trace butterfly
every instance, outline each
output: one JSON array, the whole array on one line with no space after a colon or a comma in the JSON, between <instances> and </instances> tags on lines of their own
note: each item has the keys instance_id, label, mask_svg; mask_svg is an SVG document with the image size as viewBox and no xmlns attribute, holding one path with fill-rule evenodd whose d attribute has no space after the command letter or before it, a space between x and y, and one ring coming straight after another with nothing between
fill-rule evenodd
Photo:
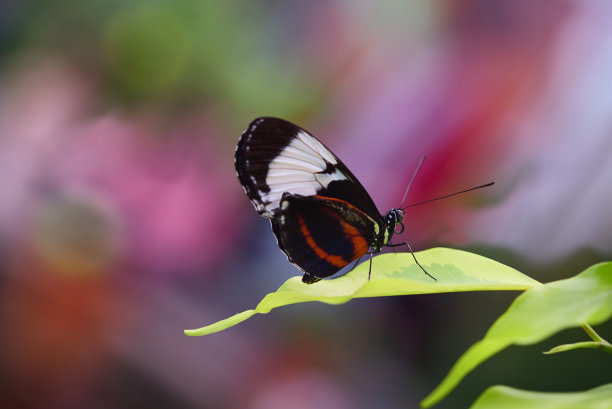
<instances>
[{"instance_id":1,"label":"butterfly","mask_svg":"<svg viewBox=\"0 0 612 409\"><path fill-rule=\"evenodd\" d=\"M304 273L302 281L309 285L334 274L352 262L360 260L366 253L370 255L370 274L373 254L381 252L383 247L407 246L417 264L425 274L435 280L419 263L408 243L394 244L389 243L394 234L401 234L404 230L403 217L406 208L493 185L494 182L406 206L391 209L384 216L379 212L367 191L345 165L326 147L307 131L285 120L269 117L254 119L239 139L235 155L235 166L238 177L247 195L260 215L269 219L279 247L286 255L289 261L295 265ZM402 203L415 176L423 162L423 157L412 177Z\"/></svg>"},{"instance_id":2,"label":"butterfly","mask_svg":"<svg viewBox=\"0 0 612 409\"><path fill-rule=\"evenodd\" d=\"M326 147L309 132L285 120L269 117L254 119L239 139L235 155L235 166L238 177L247 195L260 215L269 219L279 247L286 255L289 261L295 265L304 273L302 282L310 284L330 276L367 253L379 253L384 246L391 246L390 241L393 235L403 232L404 211L400 208L393 208L383 216L378 210L367 191L349 169Z\"/></svg>"}]
</instances>

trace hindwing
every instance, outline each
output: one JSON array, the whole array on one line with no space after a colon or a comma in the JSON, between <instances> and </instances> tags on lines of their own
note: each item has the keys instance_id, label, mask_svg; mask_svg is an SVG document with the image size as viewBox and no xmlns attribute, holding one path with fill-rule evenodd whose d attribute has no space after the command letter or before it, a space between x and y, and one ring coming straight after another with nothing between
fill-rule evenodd
<instances>
[{"instance_id":1,"label":"hindwing","mask_svg":"<svg viewBox=\"0 0 612 409\"><path fill-rule=\"evenodd\" d=\"M279 245L290 261L301 269L304 273L302 281L309 284L332 275L367 252L380 228L376 222L363 212L350 204L339 199L319 196L302 196L285 193L281 198L279 214L271 220L273 231L277 238Z\"/></svg>"}]
</instances>

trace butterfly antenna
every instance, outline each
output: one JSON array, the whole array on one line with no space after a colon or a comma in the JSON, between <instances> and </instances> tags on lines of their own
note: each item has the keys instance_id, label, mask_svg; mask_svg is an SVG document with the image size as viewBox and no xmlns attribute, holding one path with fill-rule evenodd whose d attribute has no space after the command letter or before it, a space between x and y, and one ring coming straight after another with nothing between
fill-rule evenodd
<instances>
[{"instance_id":1,"label":"butterfly antenna","mask_svg":"<svg viewBox=\"0 0 612 409\"><path fill-rule=\"evenodd\" d=\"M436 198L412 204L405 207L401 208L401 210L404 210L408 208L430 202L435 201L446 198L463 193L487 187L494 185L495 182L491 182L486 184L471 188L457 192L451 194Z\"/></svg>"},{"instance_id":2,"label":"butterfly antenna","mask_svg":"<svg viewBox=\"0 0 612 409\"><path fill-rule=\"evenodd\" d=\"M412 184L416 176L423 164L427 156L423 155L420 160L418 165L414 172L408 185L400 205L399 208L401 208L406 198Z\"/></svg>"}]
</instances>

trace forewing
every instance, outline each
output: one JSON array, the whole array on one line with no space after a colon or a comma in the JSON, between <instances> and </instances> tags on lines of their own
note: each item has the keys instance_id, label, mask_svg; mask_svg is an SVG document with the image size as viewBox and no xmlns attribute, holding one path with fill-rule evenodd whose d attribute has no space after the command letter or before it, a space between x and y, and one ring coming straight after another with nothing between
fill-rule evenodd
<instances>
[{"instance_id":1,"label":"forewing","mask_svg":"<svg viewBox=\"0 0 612 409\"><path fill-rule=\"evenodd\" d=\"M312 196L317 195L339 199L352 204L373 219L378 220L382 217L367 192L356 178L336 156L311 134L290 122L275 118L265 117L254 120L240 138L236 151L235 164L238 177L246 192L259 214L265 217L272 218L279 214L280 203L284 193L303 196Z\"/></svg>"},{"instance_id":2,"label":"forewing","mask_svg":"<svg viewBox=\"0 0 612 409\"><path fill-rule=\"evenodd\" d=\"M338 199L318 196L298 196L286 194L282 197L279 216L272 220L272 226L280 247L285 253L290 261L304 271L303 282L312 283L332 275L367 252L379 228L376 222L360 210L348 203Z\"/></svg>"}]
</instances>

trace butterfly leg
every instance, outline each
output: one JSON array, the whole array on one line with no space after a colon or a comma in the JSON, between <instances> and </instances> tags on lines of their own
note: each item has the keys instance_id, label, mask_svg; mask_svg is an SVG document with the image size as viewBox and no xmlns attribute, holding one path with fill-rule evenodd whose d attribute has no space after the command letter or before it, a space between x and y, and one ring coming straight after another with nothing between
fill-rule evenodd
<instances>
[{"instance_id":1,"label":"butterfly leg","mask_svg":"<svg viewBox=\"0 0 612 409\"><path fill-rule=\"evenodd\" d=\"M424 268L419 262L416 257L408 242L403 242L405 243L394 244L388 243L387 246L393 248L405 245L406 246L407 246L415 261L415 262L421 269L424 273L435 281L437 281L437 279L427 272Z\"/></svg>"},{"instance_id":2,"label":"butterfly leg","mask_svg":"<svg viewBox=\"0 0 612 409\"><path fill-rule=\"evenodd\" d=\"M369 269L368 276L368 281L370 280L372 267L372 258L373 252L369 252L365 254L368 254L370 257ZM353 270L363 257L363 255L357 259L351 268L347 273Z\"/></svg>"},{"instance_id":3,"label":"butterfly leg","mask_svg":"<svg viewBox=\"0 0 612 409\"><path fill-rule=\"evenodd\" d=\"M365 253L370 255L370 261L368 277L368 281L370 280L372 265L372 252L367 252L369 253ZM357 259L351 268L347 273L353 270L363 257L363 255Z\"/></svg>"}]
</instances>

